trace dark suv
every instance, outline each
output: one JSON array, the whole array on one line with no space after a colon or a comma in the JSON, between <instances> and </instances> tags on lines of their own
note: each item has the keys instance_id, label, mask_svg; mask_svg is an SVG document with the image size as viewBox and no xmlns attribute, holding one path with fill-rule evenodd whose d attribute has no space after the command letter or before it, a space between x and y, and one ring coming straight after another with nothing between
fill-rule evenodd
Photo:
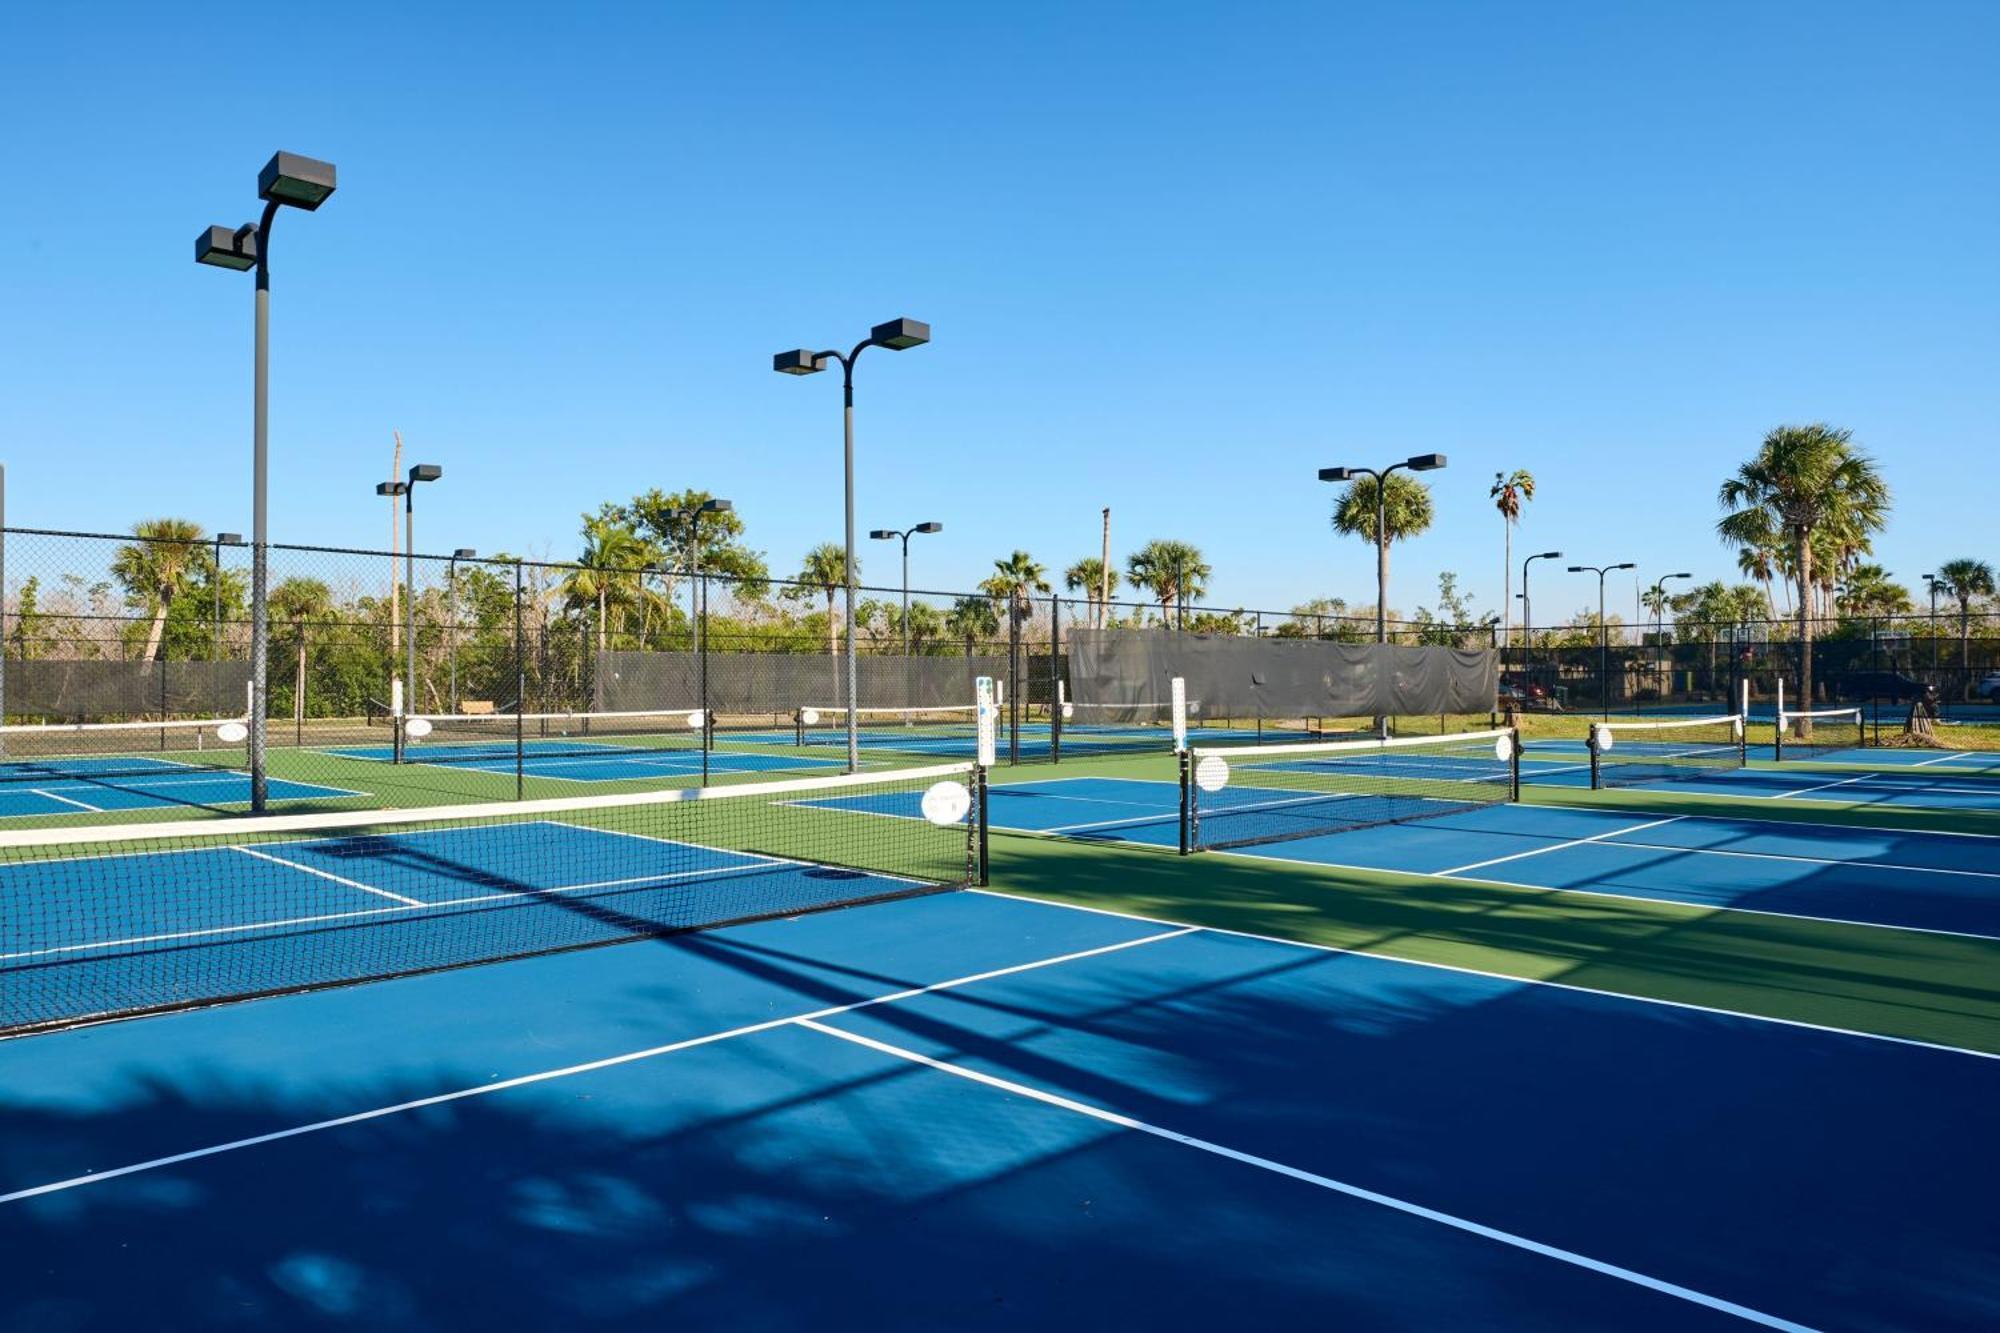
<instances>
[{"instance_id":1,"label":"dark suv","mask_svg":"<svg viewBox=\"0 0 2000 1333\"><path fill-rule=\"evenodd\" d=\"M1935 714L1939 694L1934 685L1894 671L1856 671L1837 675L1830 683L1833 691L1839 698L1856 701L1877 700L1919 703Z\"/></svg>"}]
</instances>

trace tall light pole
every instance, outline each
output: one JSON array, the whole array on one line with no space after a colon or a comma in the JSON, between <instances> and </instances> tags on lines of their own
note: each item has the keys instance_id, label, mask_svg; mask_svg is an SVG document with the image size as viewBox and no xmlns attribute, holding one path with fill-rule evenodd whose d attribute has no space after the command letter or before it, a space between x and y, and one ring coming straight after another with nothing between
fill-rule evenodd
<instances>
[{"instance_id":1,"label":"tall light pole","mask_svg":"<svg viewBox=\"0 0 2000 1333\"><path fill-rule=\"evenodd\" d=\"M854 514L855 492L853 416L853 370L859 355L871 345L901 351L930 342L930 326L920 321L904 318L876 325L869 336L844 355L836 350L813 352L802 348L774 355L772 368L781 373L806 376L824 370L828 361L838 362L843 370L844 473L845 484L844 553L846 595L843 614L846 672L845 707L848 772L859 770L857 656L855 641L854 607L857 591Z\"/></svg>"},{"instance_id":2,"label":"tall light pole","mask_svg":"<svg viewBox=\"0 0 2000 1333\"><path fill-rule=\"evenodd\" d=\"M266 203L259 222L234 229L212 225L196 239L196 259L199 263L240 271L255 268L253 379L253 459L252 618L252 684L248 745L252 813L262 813L267 806L266 715L268 708L268 409L269 255L272 224L281 205L314 212L336 189L336 169L333 164L279 151L259 173L258 194Z\"/></svg>"},{"instance_id":3,"label":"tall light pole","mask_svg":"<svg viewBox=\"0 0 2000 1333\"><path fill-rule=\"evenodd\" d=\"M1567 567L1567 572L1582 572L1595 573L1599 579L1600 661L1600 678L1599 683L1603 716L1608 720L1609 712L1608 629L1605 613L1605 579L1609 572L1634 569L1636 565L1632 561L1600 567L1583 565Z\"/></svg>"},{"instance_id":4,"label":"tall light pole","mask_svg":"<svg viewBox=\"0 0 2000 1333\"><path fill-rule=\"evenodd\" d=\"M870 538L876 540L900 540L902 561L901 621L902 627L902 647L906 659L910 651L910 635L908 622L909 608L909 538L915 534L933 534L943 531L941 522L929 521L901 530L879 529L870 531Z\"/></svg>"},{"instance_id":5,"label":"tall light pole","mask_svg":"<svg viewBox=\"0 0 2000 1333\"><path fill-rule=\"evenodd\" d=\"M1532 633L1531 604L1529 596L1529 572L1531 564L1537 560L1562 558L1562 551L1553 551L1528 555L1522 565L1522 590L1520 595L1523 603L1522 625L1523 633L1523 669L1532 684Z\"/></svg>"},{"instance_id":6,"label":"tall light pole","mask_svg":"<svg viewBox=\"0 0 2000 1333\"><path fill-rule=\"evenodd\" d=\"M458 623L459 605L456 591L455 570L457 562L478 558L474 548L457 548L447 560L447 611L449 670L449 711L455 715L459 710L457 672Z\"/></svg>"},{"instance_id":7,"label":"tall light pole","mask_svg":"<svg viewBox=\"0 0 2000 1333\"><path fill-rule=\"evenodd\" d=\"M1376 518L1375 531L1378 572L1377 643L1387 643L1386 614L1388 598L1388 536L1386 530L1386 501L1387 477L1400 470L1419 472L1445 468L1448 462L1443 454L1428 454L1413 457L1381 469L1345 466L1322 468L1317 473L1322 482L1350 482L1363 475L1374 477L1376 484Z\"/></svg>"},{"instance_id":8,"label":"tall light pole","mask_svg":"<svg viewBox=\"0 0 2000 1333\"><path fill-rule=\"evenodd\" d=\"M222 617L223 609L221 560L223 546L242 546L244 542L241 534L230 532L218 532L214 539L215 550L214 555L215 565L213 573L213 637L212 660L221 661L223 654L223 642Z\"/></svg>"},{"instance_id":9,"label":"tall light pole","mask_svg":"<svg viewBox=\"0 0 2000 1333\"><path fill-rule=\"evenodd\" d=\"M421 464L410 467L405 481L378 483L375 489L378 495L403 497L405 504L405 546L404 599L406 670L395 725L395 759L401 763L406 747L405 720L416 712L416 643L414 565L414 495L417 484L433 482L441 478L443 469L436 465Z\"/></svg>"},{"instance_id":10,"label":"tall light pole","mask_svg":"<svg viewBox=\"0 0 2000 1333\"><path fill-rule=\"evenodd\" d=\"M1666 605L1664 586L1667 581L1691 579L1693 574L1686 572L1678 572L1662 576L1653 586L1656 614L1656 638L1660 653L1660 661L1670 662L1664 632L1664 613ZM1662 670L1660 682L1663 695L1671 693L1667 677L1670 667Z\"/></svg>"},{"instance_id":11,"label":"tall light pole","mask_svg":"<svg viewBox=\"0 0 2000 1333\"><path fill-rule=\"evenodd\" d=\"M699 522L703 514L733 512L733 501L710 497L697 505L671 512L670 517L686 523L688 530L687 559L690 587L691 622L693 629L692 641L698 655L702 649L702 631L700 607L696 601L699 596L700 552Z\"/></svg>"}]
</instances>

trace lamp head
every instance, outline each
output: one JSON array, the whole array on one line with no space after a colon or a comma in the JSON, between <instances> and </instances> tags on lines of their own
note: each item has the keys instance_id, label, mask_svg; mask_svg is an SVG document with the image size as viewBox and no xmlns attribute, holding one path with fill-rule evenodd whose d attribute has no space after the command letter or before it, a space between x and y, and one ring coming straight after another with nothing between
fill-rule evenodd
<instances>
[{"instance_id":1,"label":"lamp head","mask_svg":"<svg viewBox=\"0 0 2000 1333\"><path fill-rule=\"evenodd\" d=\"M1581 566L1568 566L1566 572L1592 572L1585 567Z\"/></svg>"},{"instance_id":2,"label":"lamp head","mask_svg":"<svg viewBox=\"0 0 2000 1333\"><path fill-rule=\"evenodd\" d=\"M248 225L234 230L220 226L211 226L197 237L195 255L197 263L239 271L247 270L257 265L257 249L255 227Z\"/></svg>"},{"instance_id":3,"label":"lamp head","mask_svg":"<svg viewBox=\"0 0 2000 1333\"><path fill-rule=\"evenodd\" d=\"M442 474L442 466L425 464L411 466L408 475L410 483L433 482L441 478Z\"/></svg>"},{"instance_id":4,"label":"lamp head","mask_svg":"<svg viewBox=\"0 0 2000 1333\"><path fill-rule=\"evenodd\" d=\"M401 481L387 481L376 484L375 491L376 495L392 497L402 495L407 491L408 487L406 483Z\"/></svg>"},{"instance_id":5,"label":"lamp head","mask_svg":"<svg viewBox=\"0 0 2000 1333\"><path fill-rule=\"evenodd\" d=\"M900 318L876 325L871 331L869 340L871 344L899 351L926 344L931 340L930 326L923 322L905 318Z\"/></svg>"},{"instance_id":6,"label":"lamp head","mask_svg":"<svg viewBox=\"0 0 2000 1333\"><path fill-rule=\"evenodd\" d=\"M1339 466L1318 469L1318 479L1324 482L1345 482L1354 479L1355 470L1349 467Z\"/></svg>"},{"instance_id":7,"label":"lamp head","mask_svg":"<svg viewBox=\"0 0 2000 1333\"><path fill-rule=\"evenodd\" d=\"M1562 558L1563 553L1559 551L1541 553L1537 556L1532 558L1540 558L1545 559Z\"/></svg>"},{"instance_id":8,"label":"lamp head","mask_svg":"<svg viewBox=\"0 0 2000 1333\"><path fill-rule=\"evenodd\" d=\"M1636 568L1635 562L1623 562L1609 567L1613 570L1628 570Z\"/></svg>"},{"instance_id":9,"label":"lamp head","mask_svg":"<svg viewBox=\"0 0 2000 1333\"><path fill-rule=\"evenodd\" d=\"M871 539L882 540L900 539L901 534L895 531L878 529L870 531L869 535Z\"/></svg>"},{"instance_id":10,"label":"lamp head","mask_svg":"<svg viewBox=\"0 0 2000 1333\"><path fill-rule=\"evenodd\" d=\"M1446 455L1433 453L1412 457L1406 461L1405 466L1409 471L1425 471L1441 469L1447 466Z\"/></svg>"},{"instance_id":11,"label":"lamp head","mask_svg":"<svg viewBox=\"0 0 2000 1333\"><path fill-rule=\"evenodd\" d=\"M215 540L220 545L226 545L239 546L244 544L244 539L241 533L225 532L217 533Z\"/></svg>"},{"instance_id":12,"label":"lamp head","mask_svg":"<svg viewBox=\"0 0 2000 1333\"><path fill-rule=\"evenodd\" d=\"M336 169L334 164L280 151L266 165L259 174L259 198L308 211L316 210L336 190Z\"/></svg>"},{"instance_id":13,"label":"lamp head","mask_svg":"<svg viewBox=\"0 0 2000 1333\"><path fill-rule=\"evenodd\" d=\"M776 354L773 358L773 368L776 372L802 376L817 373L824 368L815 353L803 348Z\"/></svg>"},{"instance_id":14,"label":"lamp head","mask_svg":"<svg viewBox=\"0 0 2000 1333\"><path fill-rule=\"evenodd\" d=\"M702 502L697 511L701 513L716 513L729 512L733 510L733 502L726 499L711 498Z\"/></svg>"},{"instance_id":15,"label":"lamp head","mask_svg":"<svg viewBox=\"0 0 2000 1333\"><path fill-rule=\"evenodd\" d=\"M471 548L457 548L453 553L452 558L455 560L471 560L477 558L477 553L475 549Z\"/></svg>"},{"instance_id":16,"label":"lamp head","mask_svg":"<svg viewBox=\"0 0 2000 1333\"><path fill-rule=\"evenodd\" d=\"M920 533L933 534L943 531L943 526L941 522L932 521L921 523L915 527L915 531Z\"/></svg>"}]
</instances>

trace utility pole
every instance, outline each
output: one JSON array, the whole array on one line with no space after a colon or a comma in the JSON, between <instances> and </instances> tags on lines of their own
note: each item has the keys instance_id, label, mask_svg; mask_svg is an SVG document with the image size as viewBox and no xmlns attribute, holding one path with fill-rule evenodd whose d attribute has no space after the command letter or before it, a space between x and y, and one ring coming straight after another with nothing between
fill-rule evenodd
<instances>
[{"instance_id":1,"label":"utility pole","mask_svg":"<svg viewBox=\"0 0 2000 1333\"><path fill-rule=\"evenodd\" d=\"M1105 507L1102 511L1100 590L1097 628L1103 629L1108 623L1109 615L1108 606L1111 574L1110 557L1110 507Z\"/></svg>"}]
</instances>

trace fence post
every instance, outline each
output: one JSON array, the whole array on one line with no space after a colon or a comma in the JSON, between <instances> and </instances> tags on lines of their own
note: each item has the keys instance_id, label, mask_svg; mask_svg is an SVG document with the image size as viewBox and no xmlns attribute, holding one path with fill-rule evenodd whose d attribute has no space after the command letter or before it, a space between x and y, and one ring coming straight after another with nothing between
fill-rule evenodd
<instances>
[{"instance_id":1,"label":"fence post","mask_svg":"<svg viewBox=\"0 0 2000 1333\"><path fill-rule=\"evenodd\" d=\"M1062 728L1062 659L1060 651L1060 596L1052 596L1050 610L1050 639L1048 697L1048 706L1050 714L1050 756L1053 763L1060 763L1060 740Z\"/></svg>"},{"instance_id":2,"label":"fence post","mask_svg":"<svg viewBox=\"0 0 2000 1333\"><path fill-rule=\"evenodd\" d=\"M714 721L710 708L709 693L708 634L708 575L699 573L696 577L698 604L695 628L697 636L698 706L701 710L700 741L702 757L701 786L708 786L710 779L710 752Z\"/></svg>"},{"instance_id":3,"label":"fence post","mask_svg":"<svg viewBox=\"0 0 2000 1333\"><path fill-rule=\"evenodd\" d=\"M518 557L514 563L515 584L514 607L514 641L516 672L515 715L515 752L516 799L524 799L525 749L525 717L527 710L527 689L523 565Z\"/></svg>"}]
</instances>

